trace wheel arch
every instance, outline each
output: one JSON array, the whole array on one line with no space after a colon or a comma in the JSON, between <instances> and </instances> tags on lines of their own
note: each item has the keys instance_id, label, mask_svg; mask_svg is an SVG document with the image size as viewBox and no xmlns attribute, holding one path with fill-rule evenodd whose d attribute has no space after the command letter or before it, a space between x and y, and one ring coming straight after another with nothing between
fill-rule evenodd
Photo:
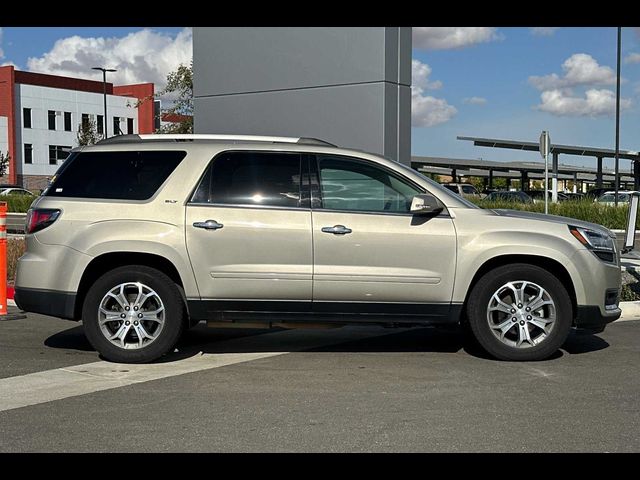
<instances>
[{"instance_id":1,"label":"wheel arch","mask_svg":"<svg viewBox=\"0 0 640 480\"><path fill-rule=\"evenodd\" d=\"M572 312L572 317L575 321L575 317L577 310L577 297L574 283L567 269L558 261L547 257L532 255L509 254L493 257L487 260L479 267L471 281L467 290L464 301L466 307L470 294L477 283L485 274L494 269L505 265L521 263L536 266L545 269L559 279L566 288L571 300ZM467 320L463 317L462 321Z\"/></svg>"},{"instance_id":2,"label":"wheel arch","mask_svg":"<svg viewBox=\"0 0 640 480\"><path fill-rule=\"evenodd\" d=\"M184 283L175 265L168 259L159 255L148 253L120 251L122 252L111 252L100 255L96 257L88 264L83 273L77 291L74 308L74 319L79 320L82 316L82 310L85 298L89 289L98 278L105 273L116 268L128 265L142 265L157 269L167 275L178 287L183 298L185 309L187 304L184 289Z\"/></svg>"}]
</instances>

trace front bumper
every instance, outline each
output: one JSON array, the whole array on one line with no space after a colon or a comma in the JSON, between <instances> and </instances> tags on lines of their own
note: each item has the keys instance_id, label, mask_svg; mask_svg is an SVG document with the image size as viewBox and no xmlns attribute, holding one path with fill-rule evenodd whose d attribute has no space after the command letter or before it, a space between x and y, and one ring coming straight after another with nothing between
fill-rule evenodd
<instances>
[{"instance_id":1,"label":"front bumper","mask_svg":"<svg viewBox=\"0 0 640 480\"><path fill-rule=\"evenodd\" d=\"M606 325L620 318L622 312L620 308L610 310L604 315L602 314L599 306L595 305L588 305L586 306L578 306L574 324L578 328L598 332L603 331Z\"/></svg>"}]
</instances>

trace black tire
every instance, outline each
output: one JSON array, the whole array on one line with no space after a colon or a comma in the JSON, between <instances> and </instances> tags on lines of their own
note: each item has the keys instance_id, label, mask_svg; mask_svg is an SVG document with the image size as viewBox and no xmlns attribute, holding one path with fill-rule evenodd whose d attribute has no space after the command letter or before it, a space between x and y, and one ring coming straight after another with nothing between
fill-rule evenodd
<instances>
[{"instance_id":1,"label":"black tire","mask_svg":"<svg viewBox=\"0 0 640 480\"><path fill-rule=\"evenodd\" d=\"M175 283L166 275L160 271L146 266L132 265L113 269L102 276L91 286L85 298L83 306L83 323L86 337L94 348L107 360L120 363L147 363L157 359L172 350L181 336L186 324L182 297ZM113 344L107 338L100 328L98 311L103 297L116 286L129 282L139 282L153 289L160 298L164 307L164 324L156 339L147 345L140 348L126 349Z\"/></svg>"},{"instance_id":2,"label":"black tire","mask_svg":"<svg viewBox=\"0 0 640 480\"><path fill-rule=\"evenodd\" d=\"M519 263L501 266L485 274L475 285L470 293L467 305L468 324L476 340L485 351L497 359L512 361L537 361L545 359L554 354L566 340L572 325L573 314L571 299L566 289L558 279L548 271L530 264ZM496 337L492 331L487 316L489 302L495 293L507 282L527 281L535 283L546 291L555 305L556 320L546 337L541 339L539 344L525 348L508 345ZM509 335L514 335L513 329Z\"/></svg>"}]
</instances>

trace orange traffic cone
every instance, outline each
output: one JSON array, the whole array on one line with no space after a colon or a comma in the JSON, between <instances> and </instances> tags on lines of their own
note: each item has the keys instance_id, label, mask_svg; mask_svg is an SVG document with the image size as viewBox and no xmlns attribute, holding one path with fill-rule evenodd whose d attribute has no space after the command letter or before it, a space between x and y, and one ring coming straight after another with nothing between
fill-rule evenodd
<instances>
[{"instance_id":1,"label":"orange traffic cone","mask_svg":"<svg viewBox=\"0 0 640 480\"><path fill-rule=\"evenodd\" d=\"M7 202L0 202L0 321L15 320L26 318L26 315L18 313L8 313L7 298L7 239L6 224Z\"/></svg>"}]
</instances>

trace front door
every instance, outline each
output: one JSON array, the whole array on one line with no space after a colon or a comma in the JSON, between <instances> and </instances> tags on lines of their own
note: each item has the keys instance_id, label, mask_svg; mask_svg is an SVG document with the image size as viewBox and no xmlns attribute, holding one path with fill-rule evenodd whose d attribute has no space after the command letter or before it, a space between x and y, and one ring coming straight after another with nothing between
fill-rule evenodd
<instances>
[{"instance_id":1,"label":"front door","mask_svg":"<svg viewBox=\"0 0 640 480\"><path fill-rule=\"evenodd\" d=\"M186 234L187 248L202 299L208 301L209 310L306 310L310 308L312 280L311 212L301 201L301 163L299 154L266 152L223 152L212 161L186 208Z\"/></svg>"},{"instance_id":2,"label":"front door","mask_svg":"<svg viewBox=\"0 0 640 480\"><path fill-rule=\"evenodd\" d=\"M351 311L375 313L447 314L452 294L456 260L456 238L452 219L447 215L427 217L412 216L409 211L413 196L425 192L422 188L395 172L365 160L342 156L318 155L315 166L319 185L312 193L314 197L312 215L314 260L313 309L319 311Z\"/></svg>"}]
</instances>

